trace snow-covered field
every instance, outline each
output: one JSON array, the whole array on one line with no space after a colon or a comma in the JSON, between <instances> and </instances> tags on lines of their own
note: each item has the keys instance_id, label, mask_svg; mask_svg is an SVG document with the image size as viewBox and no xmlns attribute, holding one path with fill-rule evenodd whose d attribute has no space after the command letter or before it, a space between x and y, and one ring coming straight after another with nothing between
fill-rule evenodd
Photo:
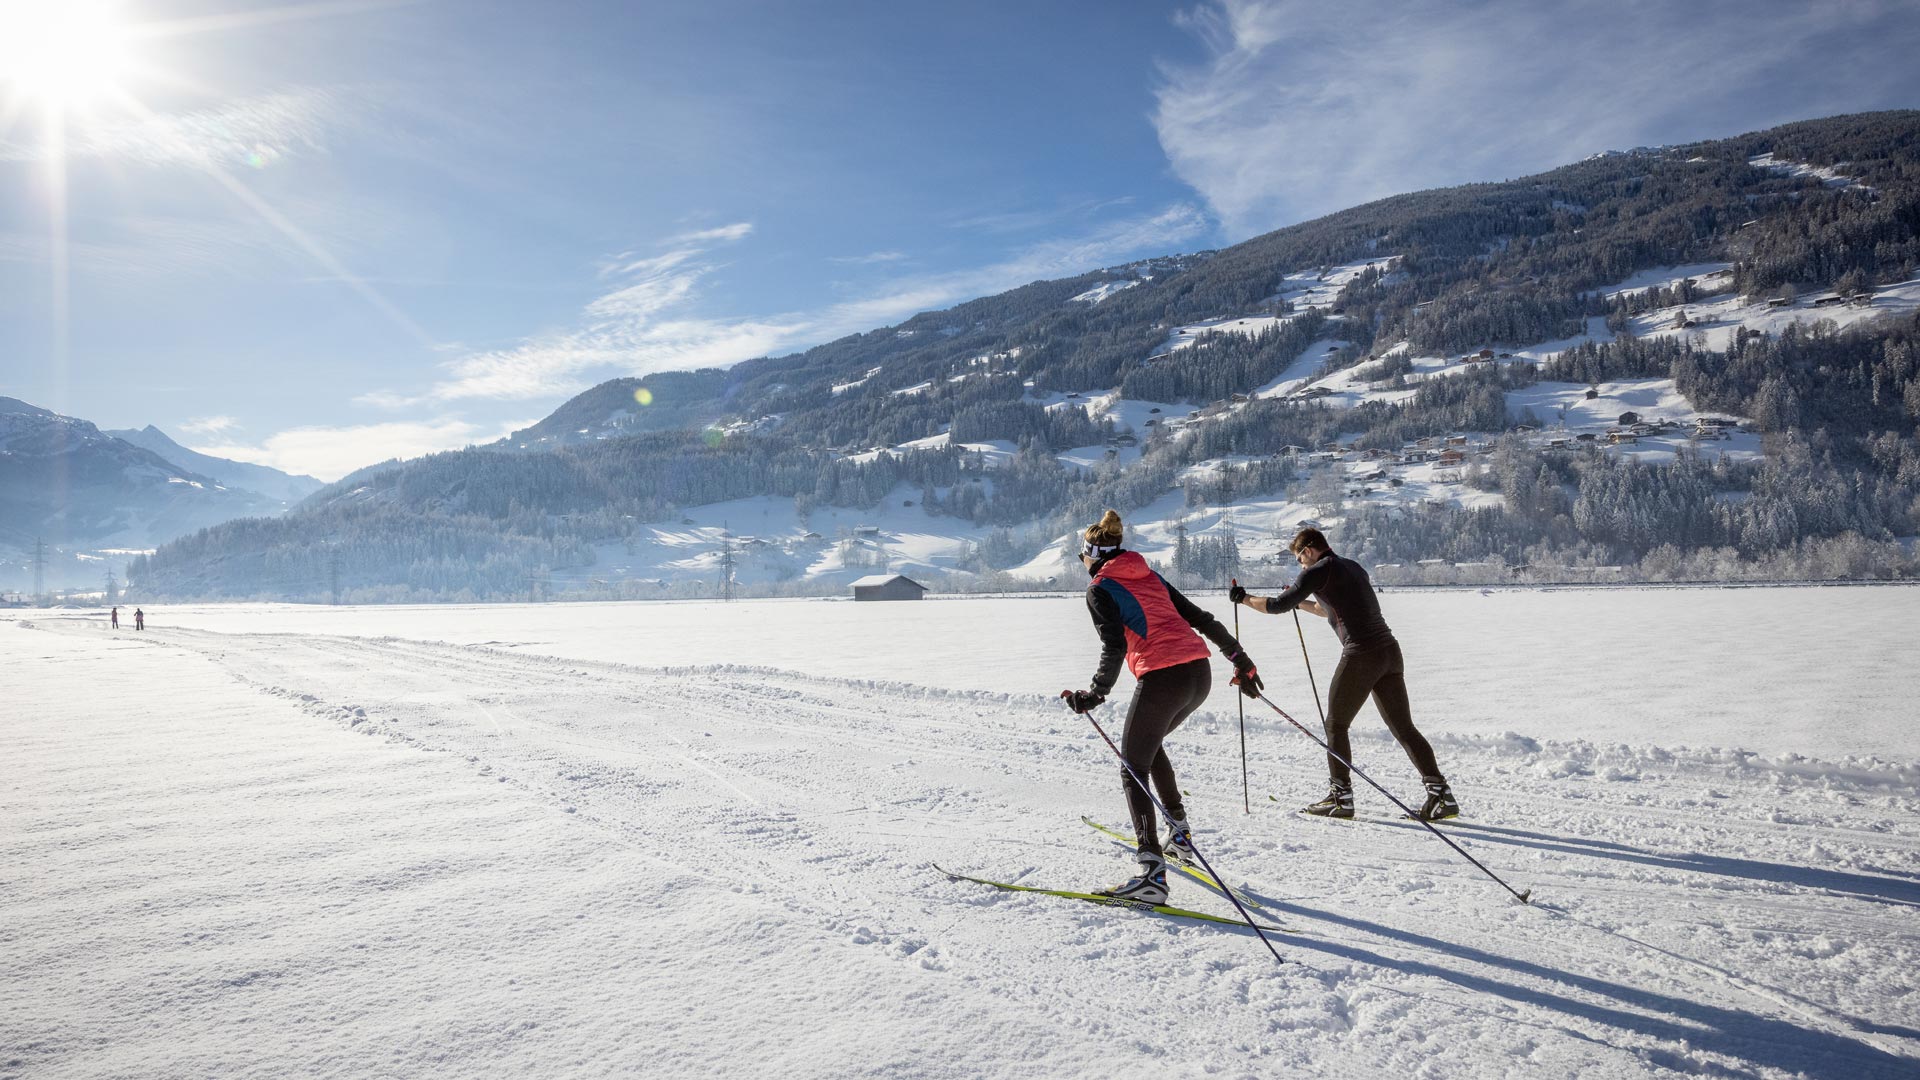
<instances>
[{"instance_id":1,"label":"snow-covered field","mask_svg":"<svg viewBox=\"0 0 1920 1080\"><path fill-rule=\"evenodd\" d=\"M0 626L0 867L0 1077L490 1075L1101 1076L1913 1077L1920 1061L1920 732L1913 727L1912 590L1888 588L1389 592L1382 602L1407 648L1414 707L1469 815L1447 833L1537 900L1525 908L1365 788L1360 823L1307 820L1289 812L1323 787L1317 748L1261 704L1246 713L1252 813L1241 812L1239 729L1226 687L1170 741L1206 854L1285 926L1278 966L1249 932L950 882L928 865L1066 888L1112 883L1130 863L1077 817L1121 818L1115 766L1104 744L1050 695L1086 682L1098 648L1078 598L938 599L911 605L808 601L336 609L254 605L156 610L139 636L77 612L18 612ZM1316 726L1292 620L1246 614L1241 626L1278 705ZM1359 763L1405 798L1417 785L1369 708L1355 728ZM1332 633L1306 621L1321 694L1334 663ZM1227 915L1227 902L1182 878L1174 902Z\"/></svg>"}]
</instances>

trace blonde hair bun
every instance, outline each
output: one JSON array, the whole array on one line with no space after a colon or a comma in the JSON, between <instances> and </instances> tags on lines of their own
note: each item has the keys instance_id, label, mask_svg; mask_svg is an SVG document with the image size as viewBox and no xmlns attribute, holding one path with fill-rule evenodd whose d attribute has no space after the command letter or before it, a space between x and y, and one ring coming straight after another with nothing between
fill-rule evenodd
<instances>
[{"instance_id":1,"label":"blonde hair bun","mask_svg":"<svg viewBox=\"0 0 1920 1080\"><path fill-rule=\"evenodd\" d=\"M1123 538L1123 521L1114 509L1107 509L1099 521L1087 527L1083 539L1100 547L1111 547L1121 545Z\"/></svg>"}]
</instances>

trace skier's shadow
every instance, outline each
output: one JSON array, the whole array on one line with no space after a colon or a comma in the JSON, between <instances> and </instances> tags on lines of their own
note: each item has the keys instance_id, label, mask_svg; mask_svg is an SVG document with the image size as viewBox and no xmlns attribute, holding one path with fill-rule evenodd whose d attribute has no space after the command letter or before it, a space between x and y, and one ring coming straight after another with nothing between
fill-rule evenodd
<instances>
[{"instance_id":1,"label":"skier's shadow","mask_svg":"<svg viewBox=\"0 0 1920 1080\"><path fill-rule=\"evenodd\" d=\"M1618 1002L1618 1007L1415 959L1392 958L1362 947L1300 936L1286 938L1284 945L1404 973L1432 977L1467 989L1747 1062L1754 1068L1731 1073L1756 1079L1765 1071L1785 1069L1828 1080L1912 1080L1917 1062L1888 1054L1862 1042L1786 1019L1749 1013L1552 968L1545 965L1242 890L1268 910L1284 912L1320 923L1341 926L1468 961L1555 983ZM1728 1069L1652 1048L1636 1050L1650 1063L1683 1072ZM1863 1030L1920 1040L1920 1030L1873 1025L1848 1017ZM1568 1026L1561 1032L1590 1041L1601 1041Z\"/></svg>"},{"instance_id":2,"label":"skier's shadow","mask_svg":"<svg viewBox=\"0 0 1920 1080\"><path fill-rule=\"evenodd\" d=\"M1505 826L1454 821L1445 827L1448 832L1458 828L1491 842L1551 852L1638 863L1643 865L1819 889L1851 898L1910 907L1920 907L1920 880L1801 866L1700 853L1661 853L1610 841L1558 836ZM1423 832L1426 826L1409 821L1382 821L1377 824Z\"/></svg>"}]
</instances>

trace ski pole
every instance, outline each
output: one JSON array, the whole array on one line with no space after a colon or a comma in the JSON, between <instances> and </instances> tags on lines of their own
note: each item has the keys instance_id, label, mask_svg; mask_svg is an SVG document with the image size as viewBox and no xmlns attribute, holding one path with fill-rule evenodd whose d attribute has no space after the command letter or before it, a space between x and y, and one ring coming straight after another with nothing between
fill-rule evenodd
<instances>
[{"instance_id":1,"label":"ski pole","mask_svg":"<svg viewBox=\"0 0 1920 1080\"><path fill-rule=\"evenodd\" d=\"M1326 716L1317 689L1317 685L1311 667L1311 663L1300 622L1297 606L1292 612L1299 638L1306 669L1316 705L1316 710L1321 720L1324 733L1326 726Z\"/></svg>"},{"instance_id":2,"label":"ski pole","mask_svg":"<svg viewBox=\"0 0 1920 1080\"><path fill-rule=\"evenodd\" d=\"M1215 871L1195 845L1194 852L1204 868L1214 881L1221 884L1221 889L1247 924L1267 947L1279 963L1286 963L1268 937L1234 894L1234 890L1225 886L1226 879ZM1102 738L1121 761L1124 769L1142 789L1167 821L1173 820L1172 816L1158 797L1136 771L1096 719L1089 712L1084 714Z\"/></svg>"},{"instance_id":3,"label":"ski pole","mask_svg":"<svg viewBox=\"0 0 1920 1080\"><path fill-rule=\"evenodd\" d=\"M1250 796L1248 778L1246 747L1246 735L1244 711L1245 694L1236 694L1239 722L1240 748L1243 778L1243 813L1250 814ZM1234 636L1236 641L1240 639L1239 603L1232 604L1234 611ZM1237 587L1237 579L1230 578L1231 584Z\"/></svg>"},{"instance_id":4,"label":"ski pole","mask_svg":"<svg viewBox=\"0 0 1920 1080\"><path fill-rule=\"evenodd\" d=\"M1314 734L1261 693L1259 698L1278 714L1317 743L1332 757L1348 767L1352 773L1359 776L1404 811L1410 819L1417 821L1483 873L1494 880L1524 904L1529 902L1530 890L1517 890L1474 858L1452 840L1348 760L1335 753L1324 739Z\"/></svg>"}]
</instances>

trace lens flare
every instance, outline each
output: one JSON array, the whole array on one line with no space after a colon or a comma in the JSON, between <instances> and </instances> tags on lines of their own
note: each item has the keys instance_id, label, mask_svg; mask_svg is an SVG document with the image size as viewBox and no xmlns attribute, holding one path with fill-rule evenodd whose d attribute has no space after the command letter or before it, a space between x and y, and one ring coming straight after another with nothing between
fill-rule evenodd
<instances>
[{"instance_id":1,"label":"lens flare","mask_svg":"<svg viewBox=\"0 0 1920 1080\"><path fill-rule=\"evenodd\" d=\"M703 431L702 438L705 444L710 447L718 447L724 442L725 436L719 430L712 428L708 428Z\"/></svg>"},{"instance_id":2,"label":"lens flare","mask_svg":"<svg viewBox=\"0 0 1920 1080\"><path fill-rule=\"evenodd\" d=\"M654 398L650 389L643 386L636 389L633 396L637 403L642 406L650 406L653 402Z\"/></svg>"}]
</instances>

